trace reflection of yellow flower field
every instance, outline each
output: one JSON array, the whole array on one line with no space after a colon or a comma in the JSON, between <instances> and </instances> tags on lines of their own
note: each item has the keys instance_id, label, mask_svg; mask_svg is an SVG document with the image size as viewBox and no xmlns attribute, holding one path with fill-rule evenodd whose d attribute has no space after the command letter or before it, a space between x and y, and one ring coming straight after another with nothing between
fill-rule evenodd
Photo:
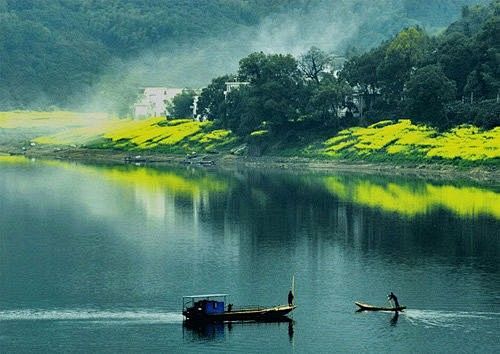
<instances>
[{"instance_id":1,"label":"reflection of yellow flower field","mask_svg":"<svg viewBox=\"0 0 500 354\"><path fill-rule=\"evenodd\" d=\"M227 186L225 182L216 179L211 176L207 176L192 178L188 178L170 171L168 172L145 168L124 169L118 168L111 169L107 168L98 170L98 173L110 181L142 188L153 191L167 190L173 194L183 194L194 195L203 192L222 192L226 190Z\"/></svg>"},{"instance_id":2,"label":"reflection of yellow flower field","mask_svg":"<svg viewBox=\"0 0 500 354\"><path fill-rule=\"evenodd\" d=\"M488 131L483 131L476 127L466 125L458 127L444 133L440 133L429 127L418 125L414 125L408 120L401 120L397 122L383 121L366 128L355 127L341 131L338 135L326 141L324 152L327 156L336 157L359 156L359 157L374 156L379 153L388 156L400 157L404 159L419 158L428 159L432 158L451 159L459 159L469 161L486 161L500 158L500 126Z\"/></svg>"},{"instance_id":3,"label":"reflection of yellow flower field","mask_svg":"<svg viewBox=\"0 0 500 354\"><path fill-rule=\"evenodd\" d=\"M409 216L413 216L428 213L440 208L450 211L462 217L472 217L484 214L500 219L500 194L490 190L473 187L460 187L448 185L434 185L427 182L416 186L412 184L385 183L376 183L366 179L345 179L337 177L328 177L323 180L326 187L329 191L340 199L383 210Z\"/></svg>"},{"instance_id":4,"label":"reflection of yellow flower field","mask_svg":"<svg viewBox=\"0 0 500 354\"><path fill-rule=\"evenodd\" d=\"M143 190L154 192L167 191L172 195L197 195L208 192L224 192L228 187L227 182L216 178L212 175L205 174L200 172L196 175L185 175L180 172L165 171L142 167L121 166L111 167L101 167L88 165L76 164L61 161L51 160L31 160L21 156L12 156L0 155L0 166L3 164L15 165L48 166L55 168L73 171L91 176L93 178L98 178L106 180L126 186L139 187Z\"/></svg>"},{"instance_id":5,"label":"reflection of yellow flower field","mask_svg":"<svg viewBox=\"0 0 500 354\"><path fill-rule=\"evenodd\" d=\"M0 155L0 164L9 164L13 165L26 164L30 162L31 161L27 159L23 156L16 156L4 155Z\"/></svg>"}]
</instances>

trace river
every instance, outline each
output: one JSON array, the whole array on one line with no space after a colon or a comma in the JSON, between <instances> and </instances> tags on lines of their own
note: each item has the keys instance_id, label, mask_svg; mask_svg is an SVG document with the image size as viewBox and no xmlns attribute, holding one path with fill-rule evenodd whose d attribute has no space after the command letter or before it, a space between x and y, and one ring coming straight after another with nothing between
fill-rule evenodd
<instances>
[{"instance_id":1,"label":"river","mask_svg":"<svg viewBox=\"0 0 500 354\"><path fill-rule=\"evenodd\" d=\"M405 177L381 177L350 173L236 169L155 168L136 166L102 166L53 161L32 161L17 157L1 157L0 162L0 352L52 351L59 352L162 352L202 353L241 352L247 353L404 352L500 352L498 333L500 326L500 192L497 187L460 182L443 182ZM181 313L182 296L205 293L229 293L233 305L276 305L285 302L294 275L296 308L289 323L240 323L192 328L184 326ZM355 313L354 300L385 306L388 292L393 291L408 309L397 317L390 313Z\"/></svg>"}]
</instances>

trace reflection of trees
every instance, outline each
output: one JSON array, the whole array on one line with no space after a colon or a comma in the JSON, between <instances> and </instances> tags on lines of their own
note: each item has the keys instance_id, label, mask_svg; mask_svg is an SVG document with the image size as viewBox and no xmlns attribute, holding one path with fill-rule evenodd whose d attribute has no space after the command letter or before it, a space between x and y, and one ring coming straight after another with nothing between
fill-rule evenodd
<instances>
[{"instance_id":1,"label":"reflection of trees","mask_svg":"<svg viewBox=\"0 0 500 354\"><path fill-rule=\"evenodd\" d=\"M466 256L484 256L488 259L498 259L499 253L498 240L495 236L498 232L498 224L490 217L455 210L468 210L464 203L473 202L470 210L483 211L476 206L488 204L481 197L488 201L497 196L494 192L474 187L461 187L438 185L408 180L400 184L394 179L364 176L326 177L319 175L296 175L284 173L269 173L254 171L240 171L238 182L233 182L226 195L210 199L209 205L200 210L200 218L228 234L239 237L255 254L266 252L266 248L281 249L286 253L293 254L295 247L308 246L313 257L325 242L335 244L365 252L376 250L387 254L389 259L419 262L422 256L461 260ZM368 189L373 188L380 192L385 186L387 195L400 190L418 200L440 200L434 193L441 197L448 193L463 193L465 200L450 213L451 200L458 201L454 195L434 207L424 206L424 212L410 213L386 212L375 200L365 204L366 197L358 205L355 198L363 189L353 192L358 185ZM399 200L401 209L415 210L415 206L409 204L394 194L395 200ZM344 193L331 193L331 185L324 182L334 178L336 189ZM474 193L472 200L466 197Z\"/></svg>"}]
</instances>

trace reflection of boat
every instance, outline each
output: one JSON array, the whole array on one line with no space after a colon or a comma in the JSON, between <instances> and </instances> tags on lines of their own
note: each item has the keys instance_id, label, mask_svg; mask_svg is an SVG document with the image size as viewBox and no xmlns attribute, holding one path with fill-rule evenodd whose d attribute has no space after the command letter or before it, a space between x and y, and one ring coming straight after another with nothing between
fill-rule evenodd
<instances>
[{"instance_id":1,"label":"reflection of boat","mask_svg":"<svg viewBox=\"0 0 500 354\"><path fill-rule=\"evenodd\" d=\"M203 340L210 339L219 339L225 337L225 324L222 322L215 323L205 322L199 322L187 321L183 323L183 328L187 330L186 333L193 339L199 339Z\"/></svg>"},{"instance_id":2,"label":"reflection of boat","mask_svg":"<svg viewBox=\"0 0 500 354\"><path fill-rule=\"evenodd\" d=\"M259 306L243 308L234 308L231 304L227 304L227 294L210 294L206 295L183 296L183 314L186 321L199 322L213 322L236 321L258 321L262 322L271 321L290 320L285 316L295 309L296 305L281 305L270 307L263 307Z\"/></svg>"},{"instance_id":3,"label":"reflection of boat","mask_svg":"<svg viewBox=\"0 0 500 354\"><path fill-rule=\"evenodd\" d=\"M200 340L204 341L209 340L219 340L225 337L226 333L231 332L238 328L238 323L241 325L264 326L271 326L275 325L280 326L284 323L287 327L289 340L293 340L294 332L294 321L285 316L278 320L260 321L234 322L229 321L225 322L219 322L185 321L183 324L183 336L184 336L191 340Z\"/></svg>"},{"instance_id":4,"label":"reflection of boat","mask_svg":"<svg viewBox=\"0 0 500 354\"><path fill-rule=\"evenodd\" d=\"M359 302L355 302L355 304L359 307L358 311L396 311L396 312L405 310L407 306L391 307L379 307Z\"/></svg>"}]
</instances>

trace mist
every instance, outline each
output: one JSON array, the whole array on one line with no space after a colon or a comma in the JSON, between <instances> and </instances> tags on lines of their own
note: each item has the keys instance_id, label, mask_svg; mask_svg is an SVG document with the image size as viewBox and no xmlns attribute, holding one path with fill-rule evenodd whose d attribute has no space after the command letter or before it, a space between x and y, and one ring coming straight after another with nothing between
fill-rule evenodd
<instances>
[{"instance_id":1,"label":"mist","mask_svg":"<svg viewBox=\"0 0 500 354\"><path fill-rule=\"evenodd\" d=\"M417 24L433 34L460 16L460 11L458 5L453 13L443 14L442 27L437 26L435 21L429 20L427 25L407 11L406 0L341 0L337 1L321 0L303 0L288 6L287 10L267 17L257 25L237 28L230 28L209 38L193 38L184 43L162 43L125 61L116 61L109 65L109 69L101 78L88 99L80 103L88 110L119 111L124 105L133 103L140 87L149 86L158 86L184 88L200 88L206 86L215 77L236 72L239 60L253 52L262 51L266 53L289 53L297 57L304 53L313 46L337 56L344 56L347 50L359 53L376 46L406 27Z\"/></svg>"}]
</instances>

